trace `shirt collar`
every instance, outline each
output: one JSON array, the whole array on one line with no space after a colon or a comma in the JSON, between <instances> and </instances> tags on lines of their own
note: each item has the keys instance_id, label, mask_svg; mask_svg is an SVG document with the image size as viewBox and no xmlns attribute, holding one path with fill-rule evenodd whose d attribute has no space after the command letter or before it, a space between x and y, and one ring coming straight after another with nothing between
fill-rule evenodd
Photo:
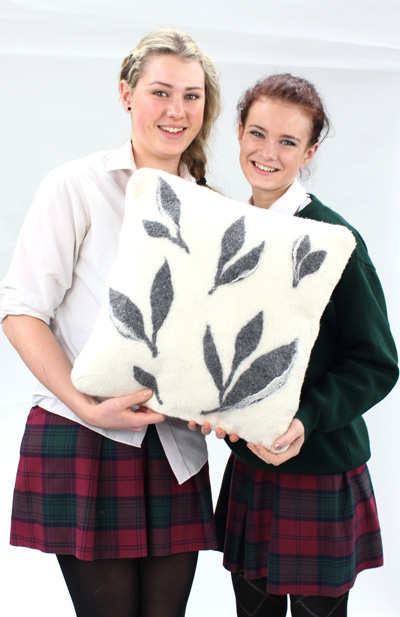
<instances>
[{"instance_id":1,"label":"shirt collar","mask_svg":"<svg viewBox=\"0 0 400 617\"><path fill-rule=\"evenodd\" d=\"M111 171L127 169L133 172L137 170L136 164L135 163L130 140L126 141L122 147L117 150L110 152L105 163L105 171ZM186 166L181 165L179 171L180 178L190 181L195 182L195 179L190 174Z\"/></svg>"},{"instance_id":2,"label":"shirt collar","mask_svg":"<svg viewBox=\"0 0 400 617\"><path fill-rule=\"evenodd\" d=\"M267 210L278 213L285 214L292 216L305 207L311 200L304 188L296 178L293 183L282 196L275 201ZM251 196L249 203L254 205L253 199Z\"/></svg>"},{"instance_id":3,"label":"shirt collar","mask_svg":"<svg viewBox=\"0 0 400 617\"><path fill-rule=\"evenodd\" d=\"M306 205L310 200L304 188L296 178L293 183L285 193L273 203L269 210L275 212L285 214L292 216L294 215Z\"/></svg>"},{"instance_id":4,"label":"shirt collar","mask_svg":"<svg viewBox=\"0 0 400 617\"><path fill-rule=\"evenodd\" d=\"M108 155L104 165L105 171L113 171L126 169L127 170L136 171L136 166L133 158L131 144L130 140L129 140L123 144L123 146L116 150L111 151Z\"/></svg>"}]
</instances>

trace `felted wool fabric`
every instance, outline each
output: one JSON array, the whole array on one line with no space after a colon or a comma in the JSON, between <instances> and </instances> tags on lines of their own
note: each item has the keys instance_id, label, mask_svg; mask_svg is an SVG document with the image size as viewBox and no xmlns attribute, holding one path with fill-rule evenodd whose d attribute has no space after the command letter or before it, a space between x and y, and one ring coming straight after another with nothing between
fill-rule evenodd
<instances>
[{"instance_id":1,"label":"felted wool fabric","mask_svg":"<svg viewBox=\"0 0 400 617\"><path fill-rule=\"evenodd\" d=\"M212 428L221 427L229 434L235 433L247 440L271 448L274 440L286 431L298 408L301 388L312 348L318 334L321 315L355 246L354 236L344 227L278 214L229 199L206 188L157 170L142 169L134 173L127 186L125 214L116 261L109 275L109 287L91 336L76 361L72 373L73 384L82 392L99 397L110 397L133 393L147 386L154 391L147 407L164 414L201 423L208 420Z\"/></svg>"}]
</instances>

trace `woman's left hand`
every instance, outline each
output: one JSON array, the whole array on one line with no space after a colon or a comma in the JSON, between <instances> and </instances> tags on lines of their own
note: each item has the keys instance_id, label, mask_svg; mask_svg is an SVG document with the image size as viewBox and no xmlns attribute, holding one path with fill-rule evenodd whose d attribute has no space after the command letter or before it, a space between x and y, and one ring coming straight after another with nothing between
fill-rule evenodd
<instances>
[{"instance_id":1,"label":"woman's left hand","mask_svg":"<svg viewBox=\"0 0 400 617\"><path fill-rule=\"evenodd\" d=\"M261 459L267 463L277 466L296 456L299 452L305 440L305 429L303 423L295 417L286 433L275 441L274 446L275 453L273 453L262 446L248 443L248 448ZM287 450L281 453L278 451L287 446L288 446Z\"/></svg>"}]
</instances>

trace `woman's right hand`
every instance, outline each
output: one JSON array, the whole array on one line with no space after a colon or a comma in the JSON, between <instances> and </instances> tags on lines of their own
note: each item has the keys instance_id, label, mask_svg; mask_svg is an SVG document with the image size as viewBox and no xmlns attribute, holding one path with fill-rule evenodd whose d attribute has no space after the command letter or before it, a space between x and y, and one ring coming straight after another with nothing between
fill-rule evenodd
<instances>
[{"instance_id":1,"label":"woman's right hand","mask_svg":"<svg viewBox=\"0 0 400 617\"><path fill-rule=\"evenodd\" d=\"M105 429L118 430L126 430L134 432L139 432L145 428L148 424L155 424L165 421L165 416L142 405L152 396L152 390L146 389L131 395L124 396L107 399L100 403L93 399L91 404L86 407L81 409L80 417L83 421L92 426ZM135 409L132 409L133 406L139 406Z\"/></svg>"}]
</instances>

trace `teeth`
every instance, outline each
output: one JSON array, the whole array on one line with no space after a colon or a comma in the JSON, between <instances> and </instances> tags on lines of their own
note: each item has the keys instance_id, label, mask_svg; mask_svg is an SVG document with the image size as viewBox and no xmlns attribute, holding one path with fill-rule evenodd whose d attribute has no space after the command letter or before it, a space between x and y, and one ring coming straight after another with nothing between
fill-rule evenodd
<instances>
[{"instance_id":1,"label":"teeth","mask_svg":"<svg viewBox=\"0 0 400 617\"><path fill-rule=\"evenodd\" d=\"M276 168L275 168L264 166L256 162L254 162L254 165L258 168L263 171L272 172L277 171Z\"/></svg>"},{"instance_id":2,"label":"teeth","mask_svg":"<svg viewBox=\"0 0 400 617\"><path fill-rule=\"evenodd\" d=\"M167 132L174 133L182 132L185 129L183 128L176 128L164 126L160 126L161 129Z\"/></svg>"}]
</instances>

